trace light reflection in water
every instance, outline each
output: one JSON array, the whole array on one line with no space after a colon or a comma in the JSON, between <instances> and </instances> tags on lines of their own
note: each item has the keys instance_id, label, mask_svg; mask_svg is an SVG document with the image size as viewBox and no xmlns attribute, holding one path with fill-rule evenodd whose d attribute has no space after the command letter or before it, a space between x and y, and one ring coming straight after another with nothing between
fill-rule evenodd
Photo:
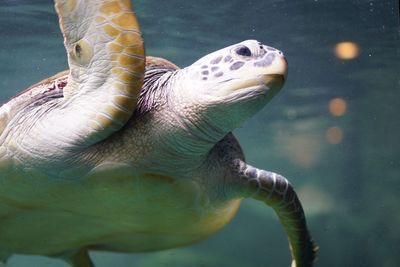
<instances>
[{"instance_id":1,"label":"light reflection in water","mask_svg":"<svg viewBox=\"0 0 400 267\"><path fill-rule=\"evenodd\" d=\"M353 42L352 42L346 41L348 42L341 42L337 44L336 45L334 51L337 58L344 60L350 60L354 59L359 56L360 50L359 45Z\"/></svg>"},{"instance_id":2,"label":"light reflection in water","mask_svg":"<svg viewBox=\"0 0 400 267\"><path fill-rule=\"evenodd\" d=\"M326 132L326 138L328 142L328 143L333 144L338 144L342 142L343 138L343 132L341 128L336 126L334 126L329 128L328 128Z\"/></svg>"},{"instance_id":3,"label":"light reflection in water","mask_svg":"<svg viewBox=\"0 0 400 267\"><path fill-rule=\"evenodd\" d=\"M338 117L345 115L345 114L347 110L347 103L344 99L340 98L333 98L329 103L329 110L332 115Z\"/></svg>"}]
</instances>

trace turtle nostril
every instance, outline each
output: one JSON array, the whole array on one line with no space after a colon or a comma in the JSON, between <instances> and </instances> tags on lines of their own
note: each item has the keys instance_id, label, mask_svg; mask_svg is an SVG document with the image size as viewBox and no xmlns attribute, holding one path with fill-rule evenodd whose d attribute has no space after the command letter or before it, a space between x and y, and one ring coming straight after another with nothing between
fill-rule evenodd
<instances>
[{"instance_id":1,"label":"turtle nostril","mask_svg":"<svg viewBox=\"0 0 400 267\"><path fill-rule=\"evenodd\" d=\"M288 65L288 62L285 56L283 56L283 58L287 65ZM283 55L282 52L281 54Z\"/></svg>"}]
</instances>

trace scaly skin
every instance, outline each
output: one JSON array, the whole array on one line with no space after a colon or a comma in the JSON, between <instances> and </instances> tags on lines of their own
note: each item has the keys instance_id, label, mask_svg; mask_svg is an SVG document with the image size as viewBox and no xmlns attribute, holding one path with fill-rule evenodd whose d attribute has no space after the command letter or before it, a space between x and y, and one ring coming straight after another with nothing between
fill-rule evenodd
<instances>
[{"instance_id":1,"label":"scaly skin","mask_svg":"<svg viewBox=\"0 0 400 267\"><path fill-rule=\"evenodd\" d=\"M79 147L87 147L105 138L122 127L131 116L136 106L143 79L145 62L143 42L136 17L128 0L110 0L106 1L94 0L56 0L55 4L60 20L60 26L63 33L70 71L68 85L64 90L64 100L56 109L44 115L43 124L37 128L37 132L42 132L51 127L54 133L49 135L41 141L44 146L50 141L57 140L64 150ZM80 112L79 118L75 115Z\"/></svg>"},{"instance_id":2,"label":"scaly skin","mask_svg":"<svg viewBox=\"0 0 400 267\"><path fill-rule=\"evenodd\" d=\"M140 98L136 102L141 86L145 62L142 43L136 20L130 8L130 1L55 0L65 41L70 68L68 79L57 77L24 93L0 108L0 253L3 259L14 253L37 254L63 258L74 267L93 267L87 251L92 249L126 252L151 251L187 245L202 240L219 230L233 218L243 198L252 197L262 201L274 208L288 234L293 253L293 267L311 267L314 258L315 249L307 229L301 205L293 189L283 177L257 170L245 163L243 154L237 141L230 132L259 110L280 90L286 77L287 63L281 52L253 40L246 41L209 54L190 66L180 70L165 61L153 58L148 66Z\"/></svg>"},{"instance_id":3,"label":"scaly skin","mask_svg":"<svg viewBox=\"0 0 400 267\"><path fill-rule=\"evenodd\" d=\"M307 229L304 212L301 204L293 187L286 178L276 173L257 169L249 165L242 161L238 160L237 165L240 174L241 182L244 183L241 187L244 192L248 194L248 196L264 202L275 210L288 236L293 259L292 267L311 266L315 258L317 247L314 243Z\"/></svg>"}]
</instances>

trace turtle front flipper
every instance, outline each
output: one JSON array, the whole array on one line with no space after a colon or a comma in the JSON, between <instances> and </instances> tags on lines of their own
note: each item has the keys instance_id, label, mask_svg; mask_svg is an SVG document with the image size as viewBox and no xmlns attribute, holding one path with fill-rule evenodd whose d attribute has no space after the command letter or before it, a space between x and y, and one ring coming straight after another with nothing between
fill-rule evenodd
<instances>
[{"instance_id":1,"label":"turtle front flipper","mask_svg":"<svg viewBox=\"0 0 400 267\"><path fill-rule=\"evenodd\" d=\"M87 146L102 140L122 127L132 115L136 107L143 81L145 66L145 57L143 41L137 20L129 0L55 0L55 5L60 21L60 25L64 38L64 42L67 53L70 71L67 85L64 89L64 102L59 110L52 110L48 124L53 129L62 128L62 134L74 142L73 146L80 145Z\"/></svg>"},{"instance_id":2,"label":"turtle front flipper","mask_svg":"<svg viewBox=\"0 0 400 267\"><path fill-rule=\"evenodd\" d=\"M317 247L313 241L308 231L304 212L301 204L294 189L287 179L280 175L272 172L257 169L243 162L239 162L239 175L241 179L242 188L246 196L262 201L274 209L288 236L293 260L292 267L312 267L316 255Z\"/></svg>"}]
</instances>

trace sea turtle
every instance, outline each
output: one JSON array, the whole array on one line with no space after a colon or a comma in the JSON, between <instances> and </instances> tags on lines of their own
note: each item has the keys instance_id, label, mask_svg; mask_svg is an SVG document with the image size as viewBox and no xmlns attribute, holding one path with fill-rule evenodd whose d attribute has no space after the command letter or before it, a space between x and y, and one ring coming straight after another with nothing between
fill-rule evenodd
<instances>
[{"instance_id":1,"label":"sea turtle","mask_svg":"<svg viewBox=\"0 0 400 267\"><path fill-rule=\"evenodd\" d=\"M4 261L13 253L36 254L62 258L75 267L94 267L88 255L88 250L101 250L125 252L152 251L187 245L202 240L220 229L232 219L242 199L249 197L263 201L275 210L288 235L293 257L292 266L311 267L315 254L315 246L308 232L303 209L291 184L281 175L252 167L245 162L243 152L231 131L264 106L282 88L287 72L287 64L282 52L254 40L248 40L209 54L188 67L180 69L172 63L161 58L145 57L141 34L129 0L55 0L68 56L69 70L34 85L1 106L0 112L0 255Z\"/></svg>"}]
</instances>

